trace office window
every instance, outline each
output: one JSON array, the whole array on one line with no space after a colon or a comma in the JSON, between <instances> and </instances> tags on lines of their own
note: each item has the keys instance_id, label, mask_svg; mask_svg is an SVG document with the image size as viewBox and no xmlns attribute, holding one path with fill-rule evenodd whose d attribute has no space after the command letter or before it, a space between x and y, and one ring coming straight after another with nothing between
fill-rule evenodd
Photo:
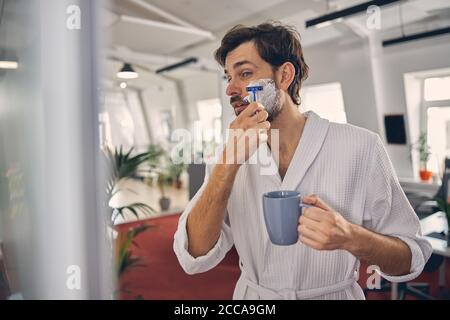
<instances>
[{"instance_id":1,"label":"office window","mask_svg":"<svg viewBox=\"0 0 450 320\"><path fill-rule=\"evenodd\" d=\"M445 77L438 77L428 78L424 80L424 95L425 101L433 101L446 100L450 99L450 76Z\"/></svg>"},{"instance_id":2,"label":"office window","mask_svg":"<svg viewBox=\"0 0 450 320\"><path fill-rule=\"evenodd\" d=\"M132 147L137 151L145 150L149 142L149 137L145 122L144 115L142 111L142 106L137 92L132 90L107 90L104 94L103 107L103 111L100 115L100 122L101 144L107 145L111 148L121 146L126 150Z\"/></svg>"},{"instance_id":3,"label":"office window","mask_svg":"<svg viewBox=\"0 0 450 320\"><path fill-rule=\"evenodd\" d=\"M450 76L443 77L431 77L423 80L423 102L424 118L422 124L422 128L426 128L427 134L427 139L432 153L428 165L428 169L442 176L445 157L450 155Z\"/></svg>"},{"instance_id":4,"label":"office window","mask_svg":"<svg viewBox=\"0 0 450 320\"><path fill-rule=\"evenodd\" d=\"M219 143L221 139L221 135L220 134L221 130L221 126L222 106L219 99L211 99L207 100L197 101L197 108L199 119L199 125L201 126L203 139L205 141L215 141Z\"/></svg>"},{"instance_id":5,"label":"office window","mask_svg":"<svg viewBox=\"0 0 450 320\"><path fill-rule=\"evenodd\" d=\"M428 142L430 146L432 154L432 158L430 162L430 170L437 173L442 173L445 156L450 154L450 105L443 107L431 107L427 108L427 134Z\"/></svg>"},{"instance_id":6,"label":"office window","mask_svg":"<svg viewBox=\"0 0 450 320\"><path fill-rule=\"evenodd\" d=\"M318 114L320 116L334 122L343 123L347 123L341 86L340 83L330 83L326 84L316 85L302 87L300 91L301 99L300 111L305 112L311 110Z\"/></svg>"},{"instance_id":7,"label":"office window","mask_svg":"<svg viewBox=\"0 0 450 320\"><path fill-rule=\"evenodd\" d=\"M126 98L126 105L129 111L134 124L134 146L136 151L146 151L150 142L150 138L145 117L143 110L143 106L139 97L139 92L134 90L124 90Z\"/></svg>"},{"instance_id":8,"label":"office window","mask_svg":"<svg viewBox=\"0 0 450 320\"><path fill-rule=\"evenodd\" d=\"M222 143L222 124L221 120L222 114L222 106L219 99L209 99L207 100L202 100L197 102L197 108L199 119L194 124L194 145L195 153L201 153L204 159L207 159L214 156L216 146Z\"/></svg>"},{"instance_id":9,"label":"office window","mask_svg":"<svg viewBox=\"0 0 450 320\"><path fill-rule=\"evenodd\" d=\"M126 149L131 148L134 144L134 139L135 125L131 114L128 108L125 94L120 91L106 91L104 99L104 112L101 116L101 121L104 121L103 125L105 130L109 130L109 132L103 132L107 138L112 140L107 142L108 146L122 146Z\"/></svg>"},{"instance_id":10,"label":"office window","mask_svg":"<svg viewBox=\"0 0 450 320\"><path fill-rule=\"evenodd\" d=\"M161 123L160 122L160 127L159 127L162 134L162 135L166 141L170 141L171 135L173 131L173 123L172 114L171 110L161 110L159 115Z\"/></svg>"}]
</instances>

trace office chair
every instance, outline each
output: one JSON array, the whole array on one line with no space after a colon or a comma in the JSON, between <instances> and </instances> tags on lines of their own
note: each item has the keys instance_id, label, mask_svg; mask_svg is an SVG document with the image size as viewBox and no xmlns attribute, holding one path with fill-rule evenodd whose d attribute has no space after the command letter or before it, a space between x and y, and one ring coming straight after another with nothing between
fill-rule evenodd
<instances>
[{"instance_id":1,"label":"office chair","mask_svg":"<svg viewBox=\"0 0 450 320\"><path fill-rule=\"evenodd\" d=\"M10 281L8 275L5 261L3 253L3 246L1 242L0 243L0 300L4 300L11 294L10 285Z\"/></svg>"},{"instance_id":2,"label":"office chair","mask_svg":"<svg viewBox=\"0 0 450 320\"><path fill-rule=\"evenodd\" d=\"M430 295L430 284L423 282L403 282L397 284L397 291L399 300L404 300L408 295L424 300L435 300L436 298ZM432 273L438 270L445 258L440 255L432 254L430 258L425 265L423 272ZM367 297L369 292L391 292L392 284L388 281L382 278L380 289L370 289L365 288L363 291L367 299Z\"/></svg>"},{"instance_id":3,"label":"office chair","mask_svg":"<svg viewBox=\"0 0 450 320\"><path fill-rule=\"evenodd\" d=\"M423 195L405 192L413 208L417 214L420 220L422 220L433 215L437 216L440 215L440 218L445 217L445 213L441 212L437 202ZM436 299L429 294L429 289L430 287L428 283L407 282L403 283L398 283L398 298L402 300L406 298L407 294L413 296L419 299L432 300ZM441 186L438 191L435 197L446 199L448 194L448 186L450 179L450 159L446 158L445 161L445 168ZM425 266L423 272L427 272L431 273L437 271L443 262L445 258L440 255L432 254ZM432 234L428 234L423 229L424 235L445 239L445 233L449 233L449 231L445 222L440 230L433 230ZM382 292L391 291L391 283L384 279L382 279L381 289L375 289L371 290L367 289L363 290L366 297L369 292Z\"/></svg>"}]
</instances>

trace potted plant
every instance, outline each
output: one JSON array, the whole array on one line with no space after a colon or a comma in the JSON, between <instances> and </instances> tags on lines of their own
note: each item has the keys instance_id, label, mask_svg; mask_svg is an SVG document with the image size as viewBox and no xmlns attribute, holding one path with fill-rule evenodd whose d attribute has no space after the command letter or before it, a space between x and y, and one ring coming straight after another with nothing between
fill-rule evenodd
<instances>
[{"instance_id":1,"label":"potted plant","mask_svg":"<svg viewBox=\"0 0 450 320\"><path fill-rule=\"evenodd\" d=\"M118 186L120 181L127 179L137 179L140 173L142 164L148 161L150 154L146 152L131 156L133 149L132 147L128 152L124 153L122 147L113 151L106 149L105 154L106 161L109 169L109 173L106 190L108 203L121 189ZM124 219L124 214L128 211L135 215L138 219L139 217L138 213L141 212L145 214L150 214L155 212L151 207L143 203L138 202L119 207L109 207L111 216L110 217L111 223L113 226L120 215Z\"/></svg>"},{"instance_id":2,"label":"potted plant","mask_svg":"<svg viewBox=\"0 0 450 320\"><path fill-rule=\"evenodd\" d=\"M429 144L428 146L427 140L427 136L425 132L422 132L419 137L418 141L413 145L418 152L419 152L420 160L420 172L419 170L420 177L422 181L430 181L432 178L432 172L427 169L427 164L431 154Z\"/></svg>"},{"instance_id":3,"label":"potted plant","mask_svg":"<svg viewBox=\"0 0 450 320\"><path fill-rule=\"evenodd\" d=\"M159 200L160 207L162 211L168 210L171 202L169 197L167 197L166 188L167 186L171 185L173 179L170 165L171 163L170 159L166 151L159 145L151 144L148 149L149 153L148 163L150 170L156 177L156 182L161 194L161 198Z\"/></svg>"},{"instance_id":4,"label":"potted plant","mask_svg":"<svg viewBox=\"0 0 450 320\"><path fill-rule=\"evenodd\" d=\"M158 179L157 178L158 174L157 172L161 166L162 164L162 160L166 155L164 150L160 145L154 144L150 144L148 148L148 156L147 163L149 171L149 175L145 178L146 182L149 186L153 186L153 182Z\"/></svg>"},{"instance_id":5,"label":"potted plant","mask_svg":"<svg viewBox=\"0 0 450 320\"><path fill-rule=\"evenodd\" d=\"M168 169L170 177L171 175L172 181L172 186L177 189L181 189L182 187L182 182L180 178L182 173L186 168L186 164L182 163L177 164L172 161L171 161Z\"/></svg>"},{"instance_id":6,"label":"potted plant","mask_svg":"<svg viewBox=\"0 0 450 320\"><path fill-rule=\"evenodd\" d=\"M150 170L159 168L160 167L162 158L166 156L166 152L165 151L160 145L154 144L150 144L148 148L148 164L150 168Z\"/></svg>"},{"instance_id":7,"label":"potted plant","mask_svg":"<svg viewBox=\"0 0 450 320\"><path fill-rule=\"evenodd\" d=\"M172 180L170 175L166 169L163 168L159 170L157 182L158 187L161 193L161 197L159 200L160 207L162 211L167 211L170 207L170 202L171 202L170 198L166 196L166 187L170 185Z\"/></svg>"},{"instance_id":8,"label":"potted plant","mask_svg":"<svg viewBox=\"0 0 450 320\"><path fill-rule=\"evenodd\" d=\"M109 221L108 228L111 233L111 240L114 240L114 255L116 266L116 275L118 279L128 268L138 266L141 257L134 256L131 250L135 237L149 228L146 224L135 228L131 228L125 233L117 233L114 227L119 216L123 216L128 211L138 217L140 212L146 215L154 213L154 209L144 203L137 202L118 207L112 207L109 205L111 198L122 190L118 187L120 181L124 179L132 179L136 178L140 175L141 167L152 155L148 152L140 153L136 155L132 156L133 147L127 152L123 152L122 147L113 150L108 149L104 149L104 156L109 172L107 179L105 206L109 215ZM120 288L115 294L117 296L119 292L124 288ZM117 239L115 234L118 234Z\"/></svg>"}]
</instances>

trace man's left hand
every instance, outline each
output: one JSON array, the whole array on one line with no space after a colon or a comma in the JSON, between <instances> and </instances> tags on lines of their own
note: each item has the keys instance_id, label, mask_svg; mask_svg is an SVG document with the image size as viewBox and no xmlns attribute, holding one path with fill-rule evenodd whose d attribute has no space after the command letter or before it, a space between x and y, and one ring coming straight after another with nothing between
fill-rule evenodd
<instances>
[{"instance_id":1,"label":"man's left hand","mask_svg":"<svg viewBox=\"0 0 450 320\"><path fill-rule=\"evenodd\" d=\"M353 225L342 217L342 215L337 212L317 196L313 194L302 198L304 204L312 205L312 207L304 209L302 215L299 220L298 230L299 234L299 240L304 244L312 248L319 250L333 250L340 249L349 250L352 243L352 230Z\"/></svg>"}]
</instances>

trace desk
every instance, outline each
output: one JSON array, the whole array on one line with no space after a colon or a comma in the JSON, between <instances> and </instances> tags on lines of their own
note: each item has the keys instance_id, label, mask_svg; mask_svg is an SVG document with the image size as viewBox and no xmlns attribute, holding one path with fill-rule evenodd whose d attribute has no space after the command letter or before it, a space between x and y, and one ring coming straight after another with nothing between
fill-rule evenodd
<instances>
[{"instance_id":1,"label":"desk","mask_svg":"<svg viewBox=\"0 0 450 320\"><path fill-rule=\"evenodd\" d=\"M441 185L441 183L440 182L436 182L430 183L420 181L420 179L408 178L399 178L400 185L401 185L403 190L406 192L411 192L419 194L423 194L428 196L431 198L435 196Z\"/></svg>"},{"instance_id":2,"label":"desk","mask_svg":"<svg viewBox=\"0 0 450 320\"><path fill-rule=\"evenodd\" d=\"M450 247L447 246L447 241L430 237L425 236L425 237L431 244L433 248L433 253L436 254L446 257L450 257ZM446 283L445 275L446 273L446 260L445 258L439 269L439 285L441 288L445 287Z\"/></svg>"},{"instance_id":3,"label":"desk","mask_svg":"<svg viewBox=\"0 0 450 320\"><path fill-rule=\"evenodd\" d=\"M447 232L447 220L446 216L444 212L437 212L419 221L421 228L423 234L428 235L434 233ZM428 236L424 236L430 243L432 247L434 254L440 255L445 258L450 257L450 249L447 245L447 241L433 237ZM444 288L446 284L445 274L446 272L446 260L444 260L439 269L439 287ZM398 283L391 283L391 300L397 300L398 294Z\"/></svg>"},{"instance_id":4,"label":"desk","mask_svg":"<svg viewBox=\"0 0 450 320\"><path fill-rule=\"evenodd\" d=\"M444 260L439 268L439 285L440 289L445 288L446 282L446 259L444 258L450 257L450 247L447 247L447 241L431 237L424 236L431 244L433 249L433 253L443 256ZM398 283L391 283L391 300L397 300L398 296Z\"/></svg>"},{"instance_id":5,"label":"desk","mask_svg":"<svg viewBox=\"0 0 450 320\"><path fill-rule=\"evenodd\" d=\"M447 247L447 243L446 240L437 239L432 237L425 236L425 237L431 244L433 249L433 253L444 256L445 257L450 257L450 247Z\"/></svg>"}]
</instances>

